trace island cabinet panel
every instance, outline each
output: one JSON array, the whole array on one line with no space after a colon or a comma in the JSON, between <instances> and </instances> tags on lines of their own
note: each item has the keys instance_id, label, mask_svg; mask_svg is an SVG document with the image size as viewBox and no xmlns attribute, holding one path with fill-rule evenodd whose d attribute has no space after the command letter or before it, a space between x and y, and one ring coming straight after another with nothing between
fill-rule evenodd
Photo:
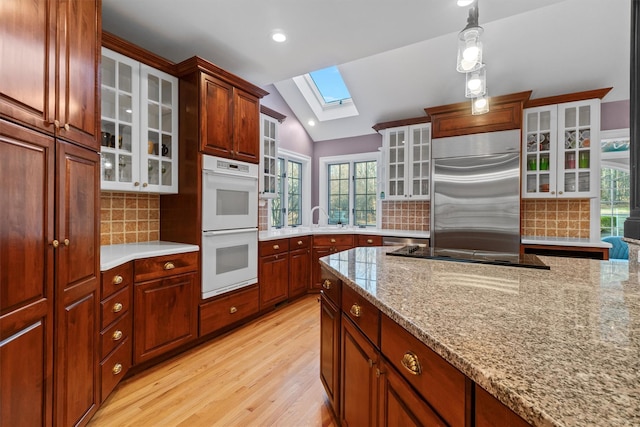
<instances>
[{"instance_id":1,"label":"island cabinet panel","mask_svg":"<svg viewBox=\"0 0 640 427\"><path fill-rule=\"evenodd\" d=\"M332 409L337 418L340 416L340 367L341 333L341 318L340 303L342 282L339 279L324 269L322 270L323 284L323 288L320 299L320 377L328 397Z\"/></svg>"},{"instance_id":2,"label":"island cabinet panel","mask_svg":"<svg viewBox=\"0 0 640 427\"><path fill-rule=\"evenodd\" d=\"M417 390L420 394L448 425L455 426L465 426L470 418L470 409L471 381L463 374L389 318L383 314L381 322L381 349L383 354L413 388Z\"/></svg>"},{"instance_id":3,"label":"island cabinet panel","mask_svg":"<svg viewBox=\"0 0 640 427\"><path fill-rule=\"evenodd\" d=\"M377 410L379 363L379 353L376 348L351 321L349 317L343 314L342 321L341 386L341 413L340 418L342 426L377 426Z\"/></svg>"},{"instance_id":4,"label":"island cabinet panel","mask_svg":"<svg viewBox=\"0 0 640 427\"><path fill-rule=\"evenodd\" d=\"M530 424L528 423L478 385L475 385L475 413L476 427L530 427Z\"/></svg>"},{"instance_id":5,"label":"island cabinet panel","mask_svg":"<svg viewBox=\"0 0 640 427\"><path fill-rule=\"evenodd\" d=\"M437 414L412 388L393 367L382 358L380 370L379 398L378 402L379 408L379 425L384 426L401 426L405 427L432 426L440 426L445 427L447 425Z\"/></svg>"},{"instance_id":6,"label":"island cabinet panel","mask_svg":"<svg viewBox=\"0 0 640 427\"><path fill-rule=\"evenodd\" d=\"M379 310L350 287L344 286L342 289L342 310L365 335L376 347L379 347L380 341L379 337L380 327L380 315Z\"/></svg>"},{"instance_id":7,"label":"island cabinet panel","mask_svg":"<svg viewBox=\"0 0 640 427\"><path fill-rule=\"evenodd\" d=\"M354 244L354 236L351 234L334 234L330 235L317 235L313 236L312 258L312 275L311 290L318 290L322 289L321 270L319 259L325 256L353 248Z\"/></svg>"}]
</instances>

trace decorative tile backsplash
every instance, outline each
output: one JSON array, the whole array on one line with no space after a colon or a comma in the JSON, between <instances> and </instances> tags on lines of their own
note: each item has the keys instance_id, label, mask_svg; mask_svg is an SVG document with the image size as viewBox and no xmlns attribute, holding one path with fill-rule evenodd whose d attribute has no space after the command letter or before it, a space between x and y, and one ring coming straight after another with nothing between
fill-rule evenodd
<instances>
[{"instance_id":1,"label":"decorative tile backsplash","mask_svg":"<svg viewBox=\"0 0 640 427\"><path fill-rule=\"evenodd\" d=\"M430 225L430 201L382 201L382 229L421 231L429 231Z\"/></svg>"},{"instance_id":2,"label":"decorative tile backsplash","mask_svg":"<svg viewBox=\"0 0 640 427\"><path fill-rule=\"evenodd\" d=\"M521 206L521 227L523 236L565 237L578 238L590 238L590 203L589 199L556 200L549 199L547 200L523 200Z\"/></svg>"},{"instance_id":3,"label":"decorative tile backsplash","mask_svg":"<svg viewBox=\"0 0 640 427\"><path fill-rule=\"evenodd\" d=\"M259 231L267 231L268 229L268 204L266 200L264 200L264 205L259 204L258 213L259 221L258 225Z\"/></svg>"},{"instance_id":4,"label":"decorative tile backsplash","mask_svg":"<svg viewBox=\"0 0 640 427\"><path fill-rule=\"evenodd\" d=\"M160 218L160 199L158 194L147 194L112 192L102 191L101 196L101 228L100 235L101 245L142 242L159 240Z\"/></svg>"}]
</instances>

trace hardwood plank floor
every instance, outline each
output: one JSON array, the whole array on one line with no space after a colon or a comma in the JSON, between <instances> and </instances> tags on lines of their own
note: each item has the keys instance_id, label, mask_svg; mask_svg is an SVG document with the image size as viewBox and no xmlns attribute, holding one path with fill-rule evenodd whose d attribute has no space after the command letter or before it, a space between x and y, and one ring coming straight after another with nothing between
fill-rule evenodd
<instances>
[{"instance_id":1,"label":"hardwood plank floor","mask_svg":"<svg viewBox=\"0 0 640 427\"><path fill-rule=\"evenodd\" d=\"M234 331L213 340L142 372L122 382L111 395L92 419L89 426L282 426L311 426L334 427L335 423L319 375L319 306L316 295L310 295L293 302Z\"/></svg>"}]
</instances>

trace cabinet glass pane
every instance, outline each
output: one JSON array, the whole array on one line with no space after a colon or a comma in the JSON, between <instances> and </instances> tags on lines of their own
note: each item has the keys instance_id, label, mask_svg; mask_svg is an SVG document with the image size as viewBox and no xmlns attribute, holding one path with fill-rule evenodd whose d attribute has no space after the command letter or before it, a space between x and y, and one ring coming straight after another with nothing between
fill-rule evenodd
<instances>
[{"instance_id":1,"label":"cabinet glass pane","mask_svg":"<svg viewBox=\"0 0 640 427\"><path fill-rule=\"evenodd\" d=\"M579 175L578 182L578 191L581 192L589 192L590 190L590 173L588 172L579 172L578 177Z\"/></svg>"},{"instance_id":2,"label":"cabinet glass pane","mask_svg":"<svg viewBox=\"0 0 640 427\"><path fill-rule=\"evenodd\" d=\"M575 172L565 172L564 177L564 191L567 192L575 192L576 190L576 176Z\"/></svg>"},{"instance_id":3,"label":"cabinet glass pane","mask_svg":"<svg viewBox=\"0 0 640 427\"><path fill-rule=\"evenodd\" d=\"M392 163L396 163L397 161L397 154L396 149L391 149L389 153L389 162Z\"/></svg>"},{"instance_id":4,"label":"cabinet glass pane","mask_svg":"<svg viewBox=\"0 0 640 427\"><path fill-rule=\"evenodd\" d=\"M172 140L171 135L164 135L163 133L162 137L161 156L167 158L172 158Z\"/></svg>"},{"instance_id":5,"label":"cabinet glass pane","mask_svg":"<svg viewBox=\"0 0 640 427\"><path fill-rule=\"evenodd\" d=\"M538 115L535 113L531 113L527 114L527 130L530 132L534 132L538 130Z\"/></svg>"},{"instance_id":6,"label":"cabinet glass pane","mask_svg":"<svg viewBox=\"0 0 640 427\"><path fill-rule=\"evenodd\" d=\"M153 159L149 159L148 162L148 183L152 185L158 185L159 183L159 163L157 160Z\"/></svg>"},{"instance_id":7,"label":"cabinet glass pane","mask_svg":"<svg viewBox=\"0 0 640 427\"><path fill-rule=\"evenodd\" d=\"M132 126L127 124L119 124L118 147L119 149L128 152L132 152Z\"/></svg>"},{"instance_id":8,"label":"cabinet glass pane","mask_svg":"<svg viewBox=\"0 0 640 427\"><path fill-rule=\"evenodd\" d=\"M404 186L404 182L402 181L398 181L397 184L397 195L402 195L405 193Z\"/></svg>"},{"instance_id":9,"label":"cabinet glass pane","mask_svg":"<svg viewBox=\"0 0 640 427\"><path fill-rule=\"evenodd\" d=\"M115 153L106 153L102 152L101 155L101 160L102 180L107 181L113 182L116 180L115 165Z\"/></svg>"},{"instance_id":10,"label":"cabinet glass pane","mask_svg":"<svg viewBox=\"0 0 640 427\"><path fill-rule=\"evenodd\" d=\"M172 130L172 121L171 119L172 113L171 109L163 106L161 112L162 110L162 125L161 127L163 132L168 132L169 134Z\"/></svg>"},{"instance_id":11,"label":"cabinet glass pane","mask_svg":"<svg viewBox=\"0 0 640 427\"><path fill-rule=\"evenodd\" d=\"M550 130L551 124L551 112L549 111L541 111L539 117L540 115L540 130L542 131L546 130Z\"/></svg>"},{"instance_id":12,"label":"cabinet glass pane","mask_svg":"<svg viewBox=\"0 0 640 427\"><path fill-rule=\"evenodd\" d=\"M157 103L160 101L159 92L160 83L158 77L157 77L150 74L147 76L148 80L147 85L148 91L148 100L154 101Z\"/></svg>"},{"instance_id":13,"label":"cabinet glass pane","mask_svg":"<svg viewBox=\"0 0 640 427\"><path fill-rule=\"evenodd\" d=\"M159 108L157 104L149 102L147 107L148 127L152 129L158 130L160 129L159 122Z\"/></svg>"},{"instance_id":14,"label":"cabinet glass pane","mask_svg":"<svg viewBox=\"0 0 640 427\"><path fill-rule=\"evenodd\" d=\"M103 88L101 95L101 116L111 119L116 119L116 96L115 91L105 88Z\"/></svg>"},{"instance_id":15,"label":"cabinet glass pane","mask_svg":"<svg viewBox=\"0 0 640 427\"><path fill-rule=\"evenodd\" d=\"M565 111L565 127L570 128L576 127L577 122L576 117L577 113L576 108L567 108Z\"/></svg>"},{"instance_id":16,"label":"cabinet glass pane","mask_svg":"<svg viewBox=\"0 0 640 427\"><path fill-rule=\"evenodd\" d=\"M101 82L103 86L107 86L111 88L116 88L115 79L116 74L115 71L116 67L116 63L114 59L102 56L101 73Z\"/></svg>"},{"instance_id":17,"label":"cabinet glass pane","mask_svg":"<svg viewBox=\"0 0 640 427\"><path fill-rule=\"evenodd\" d=\"M125 92L132 93L132 73L133 75L132 67L124 63L118 63L118 89Z\"/></svg>"},{"instance_id":18,"label":"cabinet glass pane","mask_svg":"<svg viewBox=\"0 0 640 427\"><path fill-rule=\"evenodd\" d=\"M147 148L149 150L147 151L149 155L158 155L159 141L159 134L155 132L149 130L148 135L148 144Z\"/></svg>"},{"instance_id":19,"label":"cabinet glass pane","mask_svg":"<svg viewBox=\"0 0 640 427\"><path fill-rule=\"evenodd\" d=\"M586 126L590 126L590 105L585 105L587 106L583 106L579 107L579 126L582 127Z\"/></svg>"},{"instance_id":20,"label":"cabinet glass pane","mask_svg":"<svg viewBox=\"0 0 640 427\"><path fill-rule=\"evenodd\" d=\"M103 119L101 122L101 146L106 147L111 147L111 139L112 135L115 135L115 123Z\"/></svg>"},{"instance_id":21,"label":"cabinet glass pane","mask_svg":"<svg viewBox=\"0 0 640 427\"><path fill-rule=\"evenodd\" d=\"M397 167L397 171L398 175L397 176L401 178L404 177L405 172L404 171L404 164L399 164Z\"/></svg>"},{"instance_id":22,"label":"cabinet glass pane","mask_svg":"<svg viewBox=\"0 0 640 427\"><path fill-rule=\"evenodd\" d=\"M567 149L575 149L576 147L576 131L565 131L565 135L564 148Z\"/></svg>"},{"instance_id":23,"label":"cabinet glass pane","mask_svg":"<svg viewBox=\"0 0 640 427\"><path fill-rule=\"evenodd\" d=\"M118 158L118 182L132 182L132 156L120 154Z\"/></svg>"},{"instance_id":24,"label":"cabinet glass pane","mask_svg":"<svg viewBox=\"0 0 640 427\"><path fill-rule=\"evenodd\" d=\"M581 148L589 148L590 146L590 129L586 129L580 130L578 133L578 147Z\"/></svg>"},{"instance_id":25,"label":"cabinet glass pane","mask_svg":"<svg viewBox=\"0 0 640 427\"><path fill-rule=\"evenodd\" d=\"M390 165L389 168L389 178L391 179L395 179L398 177L397 173L397 169L396 165Z\"/></svg>"},{"instance_id":26,"label":"cabinet glass pane","mask_svg":"<svg viewBox=\"0 0 640 427\"><path fill-rule=\"evenodd\" d=\"M163 185L170 186L172 185L172 163L168 162L162 162L161 171L162 180L161 184Z\"/></svg>"},{"instance_id":27,"label":"cabinet glass pane","mask_svg":"<svg viewBox=\"0 0 640 427\"><path fill-rule=\"evenodd\" d=\"M119 104L118 107L118 120L123 121L130 123L132 122L132 111L133 113L132 104L132 99L131 95L120 93L118 99Z\"/></svg>"},{"instance_id":28,"label":"cabinet glass pane","mask_svg":"<svg viewBox=\"0 0 640 427\"><path fill-rule=\"evenodd\" d=\"M162 104L170 106L172 103L172 95L171 86L172 88L171 82L170 82L166 80L162 80Z\"/></svg>"},{"instance_id":29,"label":"cabinet glass pane","mask_svg":"<svg viewBox=\"0 0 640 427\"><path fill-rule=\"evenodd\" d=\"M581 169L586 169L590 168L590 151L588 150L583 150L585 151L580 151L578 155L578 167Z\"/></svg>"}]
</instances>

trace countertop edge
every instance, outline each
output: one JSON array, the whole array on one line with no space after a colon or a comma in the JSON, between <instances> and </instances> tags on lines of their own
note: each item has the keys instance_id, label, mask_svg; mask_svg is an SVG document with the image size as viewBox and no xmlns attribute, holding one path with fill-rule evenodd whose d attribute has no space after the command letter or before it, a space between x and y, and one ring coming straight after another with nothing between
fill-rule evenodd
<instances>
[{"instance_id":1,"label":"countertop edge","mask_svg":"<svg viewBox=\"0 0 640 427\"><path fill-rule=\"evenodd\" d=\"M359 228L312 228L304 227L299 229L295 228L280 229L273 231L267 231L263 230L259 232L259 241L266 241L299 236L337 234L349 234L372 235L402 237L430 239L430 232L426 231L406 230L376 229L367 228L363 229Z\"/></svg>"},{"instance_id":2,"label":"countertop edge","mask_svg":"<svg viewBox=\"0 0 640 427\"><path fill-rule=\"evenodd\" d=\"M156 241L152 242L147 242L126 244L110 245L101 246L100 268L101 272L105 271L131 261L139 259L157 256L171 255L199 251L200 249L198 245L161 241Z\"/></svg>"}]
</instances>

